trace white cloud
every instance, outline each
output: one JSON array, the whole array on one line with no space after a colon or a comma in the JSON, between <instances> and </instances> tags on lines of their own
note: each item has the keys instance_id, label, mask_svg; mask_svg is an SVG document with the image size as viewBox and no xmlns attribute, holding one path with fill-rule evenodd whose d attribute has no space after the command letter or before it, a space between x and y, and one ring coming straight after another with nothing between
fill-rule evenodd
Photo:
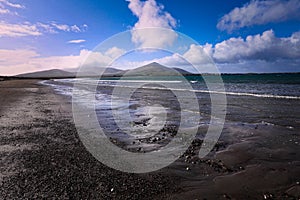
<instances>
[{"instance_id":1,"label":"white cloud","mask_svg":"<svg viewBox=\"0 0 300 200\"><path fill-rule=\"evenodd\" d=\"M109 49L105 52L105 55L111 58L115 59L122 55L126 52L124 49L122 49L115 47L113 47Z\"/></svg>"},{"instance_id":2,"label":"white cloud","mask_svg":"<svg viewBox=\"0 0 300 200\"><path fill-rule=\"evenodd\" d=\"M28 22L20 24L16 24L10 23L4 21L0 21L0 37L15 37L34 36L38 36L43 34L44 33L58 33L58 31L73 32L82 32L86 30L87 25L83 25L81 29L77 25L69 26L71 25L53 23L49 24L40 23L32 24Z\"/></svg>"},{"instance_id":3,"label":"white cloud","mask_svg":"<svg viewBox=\"0 0 300 200\"><path fill-rule=\"evenodd\" d=\"M64 24L57 24L56 22L52 22L49 26L53 28L51 29L55 29L66 32L84 32L86 30L87 26L86 24L82 25L82 28L80 28L76 25L72 25L72 26Z\"/></svg>"},{"instance_id":4,"label":"white cloud","mask_svg":"<svg viewBox=\"0 0 300 200\"><path fill-rule=\"evenodd\" d=\"M140 47L153 47L162 48L167 45L171 45L177 37L177 33L173 31L169 31L156 29L140 30L146 28L154 28L152 27L158 28L171 29L176 27L176 20L167 12L163 11L164 7L162 5L158 5L155 0L149 0L145 1L137 0L127 0L129 3L129 8L132 12L138 19L138 22L134 26L132 32L132 41Z\"/></svg>"},{"instance_id":5,"label":"white cloud","mask_svg":"<svg viewBox=\"0 0 300 200\"><path fill-rule=\"evenodd\" d=\"M2 8L0 6L0 14L9 14L10 12L8 9Z\"/></svg>"},{"instance_id":6,"label":"white cloud","mask_svg":"<svg viewBox=\"0 0 300 200\"><path fill-rule=\"evenodd\" d=\"M6 0L0 0L0 3L6 5L10 7L17 8L24 8L26 7L20 4L11 3L10 1Z\"/></svg>"},{"instance_id":7,"label":"white cloud","mask_svg":"<svg viewBox=\"0 0 300 200\"><path fill-rule=\"evenodd\" d=\"M212 54L212 46L211 44L207 44L203 46L199 45L192 44L189 49L188 51L183 54L183 57L190 62L196 64L207 64L212 62L212 60L210 58L210 57Z\"/></svg>"},{"instance_id":8,"label":"white cloud","mask_svg":"<svg viewBox=\"0 0 300 200\"><path fill-rule=\"evenodd\" d=\"M87 40L79 39L77 40L71 40L67 42L69 43L74 44L78 44L83 43Z\"/></svg>"},{"instance_id":9,"label":"white cloud","mask_svg":"<svg viewBox=\"0 0 300 200\"><path fill-rule=\"evenodd\" d=\"M14 50L0 49L0 75L14 75L22 73L32 72L36 71L54 69L75 69L81 66L88 70L93 69L97 69L97 67L105 67L111 63L113 59L117 52L121 52L123 50L114 47L108 50L104 53L98 52L92 52L85 49L80 51L79 55L57 56L43 57L33 50L27 49L20 49Z\"/></svg>"},{"instance_id":10,"label":"white cloud","mask_svg":"<svg viewBox=\"0 0 300 200\"><path fill-rule=\"evenodd\" d=\"M82 30L76 25L74 25L70 27L70 30L74 32L82 32Z\"/></svg>"},{"instance_id":11,"label":"white cloud","mask_svg":"<svg viewBox=\"0 0 300 200\"><path fill-rule=\"evenodd\" d=\"M248 27L254 25L259 25L266 24L272 22L278 22L287 20L292 19L300 19L300 0L288 0L284 1L276 0L264 0L266 1L258 0L254 0L249 3L244 5L244 6L239 8L235 8L230 12L222 17L218 23L217 28L221 30L225 30L229 32L244 27Z\"/></svg>"},{"instance_id":12,"label":"white cloud","mask_svg":"<svg viewBox=\"0 0 300 200\"><path fill-rule=\"evenodd\" d=\"M69 26L64 24L60 24L52 23L51 26L57 29L63 31L67 31L65 32L70 31L70 27Z\"/></svg>"},{"instance_id":13,"label":"white cloud","mask_svg":"<svg viewBox=\"0 0 300 200\"><path fill-rule=\"evenodd\" d=\"M42 34L38 28L37 25L23 24L15 24L7 23L3 21L0 21L0 37L13 37L32 36L37 36L42 35Z\"/></svg>"},{"instance_id":14,"label":"white cloud","mask_svg":"<svg viewBox=\"0 0 300 200\"><path fill-rule=\"evenodd\" d=\"M0 14L13 14L17 15L17 12L12 11L11 8L13 8L22 9L26 7L20 4L18 4L12 3L6 0L0 0Z\"/></svg>"},{"instance_id":15,"label":"white cloud","mask_svg":"<svg viewBox=\"0 0 300 200\"><path fill-rule=\"evenodd\" d=\"M58 33L59 31L70 32L83 32L87 30L88 26L85 24L81 25L83 26L74 25L60 24L56 22L47 23L43 23L39 22L35 23L26 22L20 23L11 23L4 20L0 21L0 37L15 37L34 36L38 36L43 34L44 33ZM15 9L24 9L25 7L24 5L13 3L7 0L0 0L0 15L5 14L11 14L18 15L18 13L12 10Z\"/></svg>"},{"instance_id":16,"label":"white cloud","mask_svg":"<svg viewBox=\"0 0 300 200\"><path fill-rule=\"evenodd\" d=\"M236 63L240 63L257 60L269 62L277 62L280 60L300 60L300 31L294 33L289 37L276 37L273 30L268 30L261 34L253 35L249 35L244 39L240 37L237 38L233 37L216 44L214 46L210 44L201 45L197 45L193 44L190 47L183 55L184 58L192 62L197 64L201 64L210 63L211 59L217 63L226 63L231 64Z\"/></svg>"}]
</instances>

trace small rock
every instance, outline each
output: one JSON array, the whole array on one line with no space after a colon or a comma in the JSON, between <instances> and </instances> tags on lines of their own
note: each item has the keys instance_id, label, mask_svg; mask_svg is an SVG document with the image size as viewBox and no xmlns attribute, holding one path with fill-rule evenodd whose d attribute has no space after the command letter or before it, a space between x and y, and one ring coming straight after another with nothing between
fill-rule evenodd
<instances>
[{"instance_id":1,"label":"small rock","mask_svg":"<svg viewBox=\"0 0 300 200\"><path fill-rule=\"evenodd\" d=\"M184 158L189 159L192 157L188 155Z\"/></svg>"},{"instance_id":2,"label":"small rock","mask_svg":"<svg viewBox=\"0 0 300 200\"><path fill-rule=\"evenodd\" d=\"M223 194L223 197L227 199L231 199L227 194Z\"/></svg>"},{"instance_id":3,"label":"small rock","mask_svg":"<svg viewBox=\"0 0 300 200\"><path fill-rule=\"evenodd\" d=\"M269 193L263 195L264 199L273 199L273 195Z\"/></svg>"}]
</instances>

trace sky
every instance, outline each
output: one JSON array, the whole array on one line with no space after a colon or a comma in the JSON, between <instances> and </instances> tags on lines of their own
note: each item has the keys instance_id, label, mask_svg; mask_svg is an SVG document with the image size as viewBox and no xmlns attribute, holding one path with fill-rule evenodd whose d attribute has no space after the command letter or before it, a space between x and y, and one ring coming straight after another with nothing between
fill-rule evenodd
<instances>
[{"instance_id":1,"label":"sky","mask_svg":"<svg viewBox=\"0 0 300 200\"><path fill-rule=\"evenodd\" d=\"M217 0L204 1L194 0L185 1L179 0L84 0L66 0L62 1L52 0L43 1L39 0L0 0L0 75L14 75L22 73L52 69L75 69L83 65L104 66L109 64L114 67L126 70L129 66L136 67L155 61L167 66L185 68L184 60L193 64L205 72L210 72L209 67L204 67L207 60L214 63L218 70L223 73L251 73L300 72L300 0L245 0L239 1L225 0L221 1ZM195 43L187 41L172 52L148 50L128 52L133 46L138 49L152 47L159 49L168 49L178 43L181 33L192 39ZM101 51L95 50L98 45L113 38L120 43L113 42ZM139 30L148 27L164 28L146 31ZM124 55L112 65L111 63L114 59ZM122 36L114 36L126 31Z\"/></svg>"}]
</instances>

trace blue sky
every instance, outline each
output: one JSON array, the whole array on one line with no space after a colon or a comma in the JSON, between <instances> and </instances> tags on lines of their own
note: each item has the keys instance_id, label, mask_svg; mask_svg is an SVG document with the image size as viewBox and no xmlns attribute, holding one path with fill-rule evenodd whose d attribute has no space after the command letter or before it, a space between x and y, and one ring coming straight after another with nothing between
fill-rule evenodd
<instances>
[{"instance_id":1,"label":"blue sky","mask_svg":"<svg viewBox=\"0 0 300 200\"><path fill-rule=\"evenodd\" d=\"M39 0L0 0L0 75L12 75L20 73L56 68L63 69L78 67L98 44L115 34L136 28L157 27L168 28L185 34L197 41L200 45L188 47L182 57L200 65L200 47L214 61L221 72L300 72L300 0L294 0L266 0L239 1L225 0L204 1L192 0L187 1L177 0L150 0L146 1L138 0L112 0L108 1L92 0L66 0L62 1L52 0L43 1ZM94 55L93 63L103 64L113 55L118 55L124 53L124 49L112 46L110 50ZM155 60L152 55L145 55L144 60L138 59L136 65L141 64ZM160 53L158 57L163 64L168 65L167 61L162 59ZM139 38L139 45L144 46L141 42L144 38ZM133 62L132 55L129 62ZM168 61L172 55L168 55Z\"/></svg>"}]
</instances>

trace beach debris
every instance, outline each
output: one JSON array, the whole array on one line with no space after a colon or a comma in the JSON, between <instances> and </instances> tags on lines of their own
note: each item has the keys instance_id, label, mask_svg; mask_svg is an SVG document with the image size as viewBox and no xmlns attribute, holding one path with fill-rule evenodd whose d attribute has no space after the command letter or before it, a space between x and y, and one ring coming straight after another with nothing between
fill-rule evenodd
<instances>
[{"instance_id":1,"label":"beach debris","mask_svg":"<svg viewBox=\"0 0 300 200\"><path fill-rule=\"evenodd\" d=\"M293 186L286 191L285 193L289 195L289 196L298 197L299 197L300 193L300 186L299 185L295 185Z\"/></svg>"},{"instance_id":2,"label":"beach debris","mask_svg":"<svg viewBox=\"0 0 300 200\"><path fill-rule=\"evenodd\" d=\"M186 171L190 171L190 168L188 167L186 167Z\"/></svg>"},{"instance_id":3,"label":"beach debris","mask_svg":"<svg viewBox=\"0 0 300 200\"><path fill-rule=\"evenodd\" d=\"M114 190L114 188L111 188L110 191L113 192Z\"/></svg>"}]
</instances>

